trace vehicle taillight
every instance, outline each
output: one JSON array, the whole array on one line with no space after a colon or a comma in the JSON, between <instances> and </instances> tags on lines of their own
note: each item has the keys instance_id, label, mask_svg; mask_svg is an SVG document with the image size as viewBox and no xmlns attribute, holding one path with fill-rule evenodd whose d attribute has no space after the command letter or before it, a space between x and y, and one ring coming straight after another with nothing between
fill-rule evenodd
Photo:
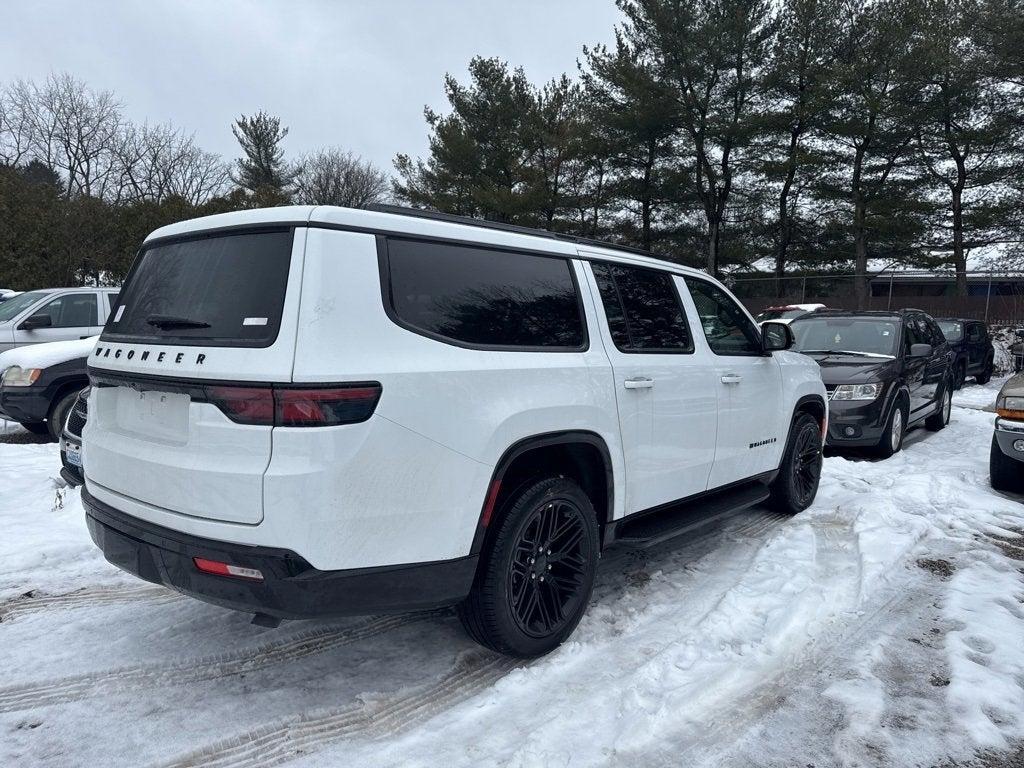
<instances>
[{"instance_id":1,"label":"vehicle taillight","mask_svg":"<svg viewBox=\"0 0 1024 768\"><path fill-rule=\"evenodd\" d=\"M260 425L274 425L274 390L270 387L249 387L215 386L206 388L205 393L207 401L216 406L232 420L238 423Z\"/></svg>"},{"instance_id":2,"label":"vehicle taillight","mask_svg":"<svg viewBox=\"0 0 1024 768\"><path fill-rule=\"evenodd\" d=\"M257 569L250 568L207 559L194 556L193 561L197 569L207 574L222 576L227 576L258 581L264 581L263 573Z\"/></svg>"},{"instance_id":3,"label":"vehicle taillight","mask_svg":"<svg viewBox=\"0 0 1024 768\"><path fill-rule=\"evenodd\" d=\"M381 395L381 386L376 383L367 384L339 385L320 387L255 387L215 386L204 388L205 400L216 406L233 421L244 424L296 427L329 426L362 422L371 416Z\"/></svg>"},{"instance_id":4,"label":"vehicle taillight","mask_svg":"<svg viewBox=\"0 0 1024 768\"><path fill-rule=\"evenodd\" d=\"M275 390L276 409L275 426L325 426L363 422L372 415L381 393L380 385L368 385L307 389L280 388Z\"/></svg>"}]
</instances>

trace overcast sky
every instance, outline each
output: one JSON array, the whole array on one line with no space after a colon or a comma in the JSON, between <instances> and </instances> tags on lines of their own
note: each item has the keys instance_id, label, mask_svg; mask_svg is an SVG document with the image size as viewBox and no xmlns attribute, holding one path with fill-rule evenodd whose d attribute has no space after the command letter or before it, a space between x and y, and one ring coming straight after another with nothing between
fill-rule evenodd
<instances>
[{"instance_id":1,"label":"overcast sky","mask_svg":"<svg viewBox=\"0 0 1024 768\"><path fill-rule=\"evenodd\" d=\"M140 0L136 2L51 2L0 0L0 81L24 78L43 80L50 71L68 71L96 88L114 91L132 121L170 122L195 134L199 145L233 160L238 150L229 128L234 117L263 109L280 116L291 131L284 144L290 158L318 146L335 145L355 151L390 172L392 158L398 151L423 156L428 145L422 106L446 109L441 80L447 71L465 81L467 64L473 55L495 56L524 67L530 80L538 84L567 71L574 74L583 44L610 43L619 15L612 0L405 0L313 2L273 2Z\"/></svg>"}]
</instances>

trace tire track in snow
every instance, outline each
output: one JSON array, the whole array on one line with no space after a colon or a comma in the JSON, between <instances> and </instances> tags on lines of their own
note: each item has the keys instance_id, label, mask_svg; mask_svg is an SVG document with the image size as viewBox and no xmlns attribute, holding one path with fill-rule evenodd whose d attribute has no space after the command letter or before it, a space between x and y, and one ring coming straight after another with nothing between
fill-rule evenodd
<instances>
[{"instance_id":1,"label":"tire track in snow","mask_svg":"<svg viewBox=\"0 0 1024 768\"><path fill-rule=\"evenodd\" d=\"M369 699L337 708L302 714L238 734L183 756L168 764L164 768L189 768L195 766L206 768L254 768L279 764L337 741L355 738L381 740L395 735L467 699L494 684L523 661L477 651L462 657L453 668L434 683L418 687L411 692Z\"/></svg>"},{"instance_id":2,"label":"tire track in snow","mask_svg":"<svg viewBox=\"0 0 1024 768\"><path fill-rule=\"evenodd\" d=\"M67 703L114 690L120 694L127 685L138 689L157 685L174 686L218 679L297 660L381 635L409 625L446 615L448 610L427 612L394 616L374 617L352 628L320 627L254 647L238 649L221 655L179 660L166 664L144 665L101 671L37 683L22 684L0 688L0 713Z\"/></svg>"},{"instance_id":3,"label":"tire track in snow","mask_svg":"<svg viewBox=\"0 0 1024 768\"><path fill-rule=\"evenodd\" d=\"M72 609L140 600L144 600L152 604L166 603L182 599L180 594L160 586L146 584L133 586L86 587L64 594L51 594L32 589L24 594L0 602L0 622L5 622L21 616L53 609Z\"/></svg>"}]
</instances>

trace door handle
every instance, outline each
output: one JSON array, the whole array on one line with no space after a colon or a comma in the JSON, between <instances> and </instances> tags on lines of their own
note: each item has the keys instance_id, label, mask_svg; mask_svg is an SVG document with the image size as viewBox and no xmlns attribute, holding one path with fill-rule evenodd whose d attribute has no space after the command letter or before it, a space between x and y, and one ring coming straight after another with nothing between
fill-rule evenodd
<instances>
[{"instance_id":1,"label":"door handle","mask_svg":"<svg viewBox=\"0 0 1024 768\"><path fill-rule=\"evenodd\" d=\"M721 382L724 384L739 384L742 380L742 376L735 374L726 374L721 376Z\"/></svg>"},{"instance_id":2,"label":"door handle","mask_svg":"<svg viewBox=\"0 0 1024 768\"><path fill-rule=\"evenodd\" d=\"M639 389L650 388L654 386L654 382L653 379L646 377L632 377L634 378L629 378L624 381L624 387L627 389Z\"/></svg>"}]
</instances>

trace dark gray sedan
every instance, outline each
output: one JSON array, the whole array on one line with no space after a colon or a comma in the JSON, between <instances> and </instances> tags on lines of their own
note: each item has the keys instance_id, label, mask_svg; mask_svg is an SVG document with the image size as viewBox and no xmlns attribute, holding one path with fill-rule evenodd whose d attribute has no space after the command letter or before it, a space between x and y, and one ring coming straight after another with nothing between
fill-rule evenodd
<instances>
[{"instance_id":1,"label":"dark gray sedan","mask_svg":"<svg viewBox=\"0 0 1024 768\"><path fill-rule=\"evenodd\" d=\"M1024 491L1024 373L1012 377L1002 386L996 401L997 416L990 454L990 474L992 487L998 490L1011 491Z\"/></svg>"}]
</instances>

